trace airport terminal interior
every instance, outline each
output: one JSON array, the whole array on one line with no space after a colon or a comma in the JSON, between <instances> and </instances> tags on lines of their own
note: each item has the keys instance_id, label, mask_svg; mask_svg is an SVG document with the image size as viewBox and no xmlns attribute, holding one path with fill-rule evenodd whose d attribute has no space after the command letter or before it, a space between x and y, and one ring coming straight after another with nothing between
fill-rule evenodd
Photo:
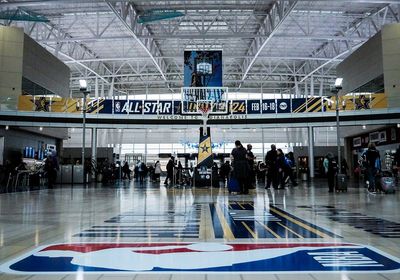
<instances>
[{"instance_id":1,"label":"airport terminal interior","mask_svg":"<svg viewBox=\"0 0 400 280\"><path fill-rule=\"evenodd\" d=\"M0 0L0 280L104 280L108 279L151 280L224 280L400 280L400 0L128 0Z\"/></svg>"}]
</instances>

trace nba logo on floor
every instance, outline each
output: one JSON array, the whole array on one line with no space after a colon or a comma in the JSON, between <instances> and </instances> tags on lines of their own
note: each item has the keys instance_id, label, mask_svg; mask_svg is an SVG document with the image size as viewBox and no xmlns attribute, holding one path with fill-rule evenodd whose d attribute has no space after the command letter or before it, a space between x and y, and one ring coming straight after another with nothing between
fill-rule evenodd
<instances>
[{"instance_id":1,"label":"nba logo on floor","mask_svg":"<svg viewBox=\"0 0 400 280\"><path fill-rule=\"evenodd\" d=\"M349 272L400 272L400 264L399 260L370 247L355 244L317 243L272 243L250 244L198 243L137 243L125 244L80 243L76 244L62 244L42 247L18 259L5 264L0 269L5 272L26 274L33 273L73 273L78 271L89 272L116 273L120 272L145 273L221 273L269 273L286 272L299 273L344 271Z\"/></svg>"}]
</instances>

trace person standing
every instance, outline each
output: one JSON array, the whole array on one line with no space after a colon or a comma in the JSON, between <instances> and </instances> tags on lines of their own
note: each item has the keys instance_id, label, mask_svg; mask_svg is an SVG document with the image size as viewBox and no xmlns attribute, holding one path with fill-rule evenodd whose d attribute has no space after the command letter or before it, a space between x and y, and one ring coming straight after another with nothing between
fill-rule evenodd
<instances>
[{"instance_id":1,"label":"person standing","mask_svg":"<svg viewBox=\"0 0 400 280\"><path fill-rule=\"evenodd\" d=\"M277 149L277 161L278 177L279 189L284 189L285 187L284 175L285 165L285 157L282 150L281 149Z\"/></svg>"},{"instance_id":2,"label":"person standing","mask_svg":"<svg viewBox=\"0 0 400 280\"><path fill-rule=\"evenodd\" d=\"M323 164L325 172L327 176L329 192L331 193L334 191L335 181L335 176L337 173L337 163L332 153L328 153L325 158Z\"/></svg>"},{"instance_id":3,"label":"person standing","mask_svg":"<svg viewBox=\"0 0 400 280\"><path fill-rule=\"evenodd\" d=\"M179 185L180 185L182 181L182 177L183 167L180 161L178 161L177 169L176 180L178 184Z\"/></svg>"},{"instance_id":4,"label":"person standing","mask_svg":"<svg viewBox=\"0 0 400 280\"><path fill-rule=\"evenodd\" d=\"M59 170L59 166L55 151L54 153L52 153L50 152L47 157L46 161L45 162L45 171L47 172L48 180L48 188L51 189L53 188L57 177L57 171Z\"/></svg>"},{"instance_id":5,"label":"person standing","mask_svg":"<svg viewBox=\"0 0 400 280\"><path fill-rule=\"evenodd\" d=\"M172 157L171 157L168 162L166 167L167 169L167 176L164 182L164 185L168 186L168 179L171 185L173 182L174 166L174 161Z\"/></svg>"},{"instance_id":6,"label":"person standing","mask_svg":"<svg viewBox=\"0 0 400 280\"><path fill-rule=\"evenodd\" d=\"M254 188L255 180L255 174L254 169L255 157L252 151L252 146L253 145L249 144L247 146L247 155L246 155L249 167L249 171L248 180L247 185L248 183L248 189L250 189Z\"/></svg>"},{"instance_id":7,"label":"person standing","mask_svg":"<svg viewBox=\"0 0 400 280\"><path fill-rule=\"evenodd\" d=\"M265 162L267 169L267 181L265 189L271 188L270 187L272 182L273 188L278 188L279 182L278 178L277 157L278 157L276 147L273 143L271 146L271 150L267 153L265 158Z\"/></svg>"},{"instance_id":8,"label":"person standing","mask_svg":"<svg viewBox=\"0 0 400 280\"><path fill-rule=\"evenodd\" d=\"M139 168L140 182L141 183L143 183L145 178L146 178L147 172L148 170L146 164L143 162L142 161Z\"/></svg>"},{"instance_id":9,"label":"person standing","mask_svg":"<svg viewBox=\"0 0 400 280\"><path fill-rule=\"evenodd\" d=\"M376 183L375 185L376 176L380 170L381 166L380 157L380 155L376 148L375 144L371 141L368 146L368 150L365 153L366 168L367 176L369 183L369 191L373 192L374 194L376 191Z\"/></svg>"},{"instance_id":10,"label":"person standing","mask_svg":"<svg viewBox=\"0 0 400 280\"><path fill-rule=\"evenodd\" d=\"M344 157L341 161L341 171L344 175L348 176L348 168L349 170L347 162L345 158Z\"/></svg>"},{"instance_id":11,"label":"person standing","mask_svg":"<svg viewBox=\"0 0 400 280\"><path fill-rule=\"evenodd\" d=\"M224 187L225 185L225 183L229 177L230 169L231 167L229 161L227 161L221 166L219 175L223 182Z\"/></svg>"},{"instance_id":12,"label":"person standing","mask_svg":"<svg viewBox=\"0 0 400 280\"><path fill-rule=\"evenodd\" d=\"M160 181L161 169L161 165L159 161L158 160L155 164L154 174L155 174L154 180L157 182Z\"/></svg>"},{"instance_id":13,"label":"person standing","mask_svg":"<svg viewBox=\"0 0 400 280\"><path fill-rule=\"evenodd\" d=\"M126 179L128 176L129 182L131 179L130 175L131 171L129 168L129 165L127 161L126 161L122 169L123 173L124 173L123 178L124 179Z\"/></svg>"},{"instance_id":14,"label":"person standing","mask_svg":"<svg viewBox=\"0 0 400 280\"><path fill-rule=\"evenodd\" d=\"M247 190L246 180L248 175L249 169L248 162L246 157L247 153L246 149L244 148L239 140L238 140L236 141L235 142L235 148L232 150L231 155L233 159L233 175L237 180L242 194L248 194L248 188Z\"/></svg>"}]
</instances>

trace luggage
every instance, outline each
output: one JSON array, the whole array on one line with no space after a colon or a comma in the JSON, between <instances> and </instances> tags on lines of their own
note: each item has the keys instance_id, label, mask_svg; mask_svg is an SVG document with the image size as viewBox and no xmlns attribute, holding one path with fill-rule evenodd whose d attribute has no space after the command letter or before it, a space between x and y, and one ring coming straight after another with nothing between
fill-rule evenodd
<instances>
[{"instance_id":1,"label":"luggage","mask_svg":"<svg viewBox=\"0 0 400 280\"><path fill-rule=\"evenodd\" d=\"M229 193L235 192L233 193L239 193L241 191L240 188L239 184L237 179L233 177L230 177L228 181L228 185L227 183Z\"/></svg>"},{"instance_id":2,"label":"luggage","mask_svg":"<svg viewBox=\"0 0 400 280\"><path fill-rule=\"evenodd\" d=\"M381 176L377 176L376 179L376 188L387 194L395 193L395 178L391 176L392 175L388 172L383 172Z\"/></svg>"},{"instance_id":3,"label":"luggage","mask_svg":"<svg viewBox=\"0 0 400 280\"><path fill-rule=\"evenodd\" d=\"M337 175L336 190L338 192L347 192L347 176L344 174L339 174Z\"/></svg>"}]
</instances>

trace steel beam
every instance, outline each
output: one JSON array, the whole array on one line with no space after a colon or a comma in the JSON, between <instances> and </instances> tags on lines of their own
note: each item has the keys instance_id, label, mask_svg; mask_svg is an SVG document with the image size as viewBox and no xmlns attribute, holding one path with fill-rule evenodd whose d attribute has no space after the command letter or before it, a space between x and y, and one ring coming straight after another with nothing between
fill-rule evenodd
<instances>
[{"instance_id":1,"label":"steel beam","mask_svg":"<svg viewBox=\"0 0 400 280\"><path fill-rule=\"evenodd\" d=\"M287 1L277 1L270 9L268 14L261 25L259 30L258 30L257 34L265 34L269 36L263 40L255 39L252 43L247 53L249 55L253 57L250 59L245 59L243 63L242 69L244 69L242 80L239 86L239 89L245 80L251 68L257 59L261 52L284 22L296 6L298 2L297 0L291 0Z\"/></svg>"}]
</instances>

